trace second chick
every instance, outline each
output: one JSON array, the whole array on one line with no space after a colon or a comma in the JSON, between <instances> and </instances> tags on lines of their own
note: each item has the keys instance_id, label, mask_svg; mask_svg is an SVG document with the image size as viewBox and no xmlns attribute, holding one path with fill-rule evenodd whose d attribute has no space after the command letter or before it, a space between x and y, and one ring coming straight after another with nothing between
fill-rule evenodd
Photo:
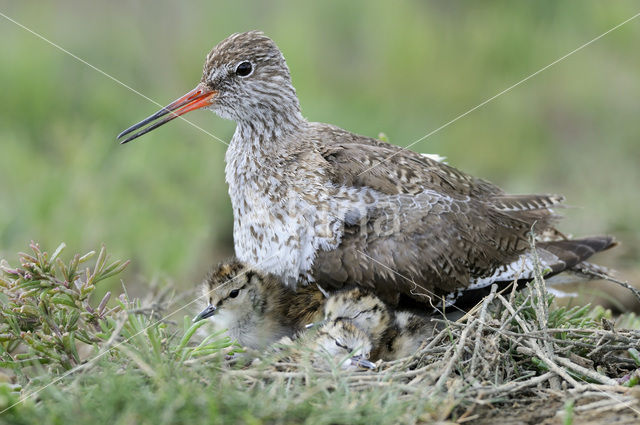
<instances>
[{"instance_id":1,"label":"second chick","mask_svg":"<svg viewBox=\"0 0 640 425\"><path fill-rule=\"evenodd\" d=\"M433 332L435 325L426 317L407 311L395 311L375 295L360 288L356 288L351 290L343 291L331 295L326 301L324 309L324 323L334 323L344 321L348 321L366 334L370 341L372 347L368 357L372 360L382 359L386 361L395 360L415 353Z\"/></svg>"}]
</instances>

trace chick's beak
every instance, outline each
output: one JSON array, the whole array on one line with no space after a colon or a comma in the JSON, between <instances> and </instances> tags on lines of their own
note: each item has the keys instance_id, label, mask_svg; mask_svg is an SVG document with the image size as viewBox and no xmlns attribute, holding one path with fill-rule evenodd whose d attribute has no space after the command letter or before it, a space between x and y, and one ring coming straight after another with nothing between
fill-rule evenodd
<instances>
[{"instance_id":1,"label":"chick's beak","mask_svg":"<svg viewBox=\"0 0 640 425\"><path fill-rule=\"evenodd\" d=\"M152 115L125 130L117 136L121 144L126 143L139 137L192 110L199 109L211 105L218 92L200 84L196 88L171 103ZM143 130L130 134L133 132L144 126ZM165 115L169 115L162 119Z\"/></svg>"},{"instance_id":2,"label":"chick's beak","mask_svg":"<svg viewBox=\"0 0 640 425\"><path fill-rule=\"evenodd\" d=\"M210 304L207 307L196 316L194 317L193 322L197 322L204 319L208 318L214 315L216 311L216 307L214 305Z\"/></svg>"},{"instance_id":3,"label":"chick's beak","mask_svg":"<svg viewBox=\"0 0 640 425\"><path fill-rule=\"evenodd\" d=\"M361 355L357 355L359 356L353 356L350 360L350 364L357 367L367 369L374 370L377 368L376 364L370 361L363 356Z\"/></svg>"}]
</instances>

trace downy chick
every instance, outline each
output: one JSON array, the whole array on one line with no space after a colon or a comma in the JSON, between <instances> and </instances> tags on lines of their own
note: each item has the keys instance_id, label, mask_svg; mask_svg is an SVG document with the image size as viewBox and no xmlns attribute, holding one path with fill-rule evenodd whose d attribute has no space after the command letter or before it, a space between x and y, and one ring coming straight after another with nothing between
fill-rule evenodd
<instances>
[{"instance_id":1,"label":"downy chick","mask_svg":"<svg viewBox=\"0 0 640 425\"><path fill-rule=\"evenodd\" d=\"M325 296L317 287L310 285L299 287L296 291L282 284L278 278L269 274L264 274L250 268L235 259L221 264L213 270L203 284L203 296L208 302L207 307L195 317L194 321L210 318L217 328L228 330L229 335L244 346L256 349L262 349L286 336L293 337L299 332L304 330L306 325L322 318L322 307L325 301Z\"/></svg>"},{"instance_id":2,"label":"downy chick","mask_svg":"<svg viewBox=\"0 0 640 425\"><path fill-rule=\"evenodd\" d=\"M407 311L395 311L376 296L359 288L333 294L327 299L324 310L326 323L348 321L366 334L372 343L370 354L370 359L375 360L380 359L388 361L404 357L417 351L423 343L431 334L434 327L428 319Z\"/></svg>"},{"instance_id":3,"label":"downy chick","mask_svg":"<svg viewBox=\"0 0 640 425\"><path fill-rule=\"evenodd\" d=\"M395 314L394 324L395 332L388 335L386 342L386 347L382 355L387 360L394 360L412 355L417 352L429 337L431 337L436 327L435 322L431 322L430 319L408 311L397 311Z\"/></svg>"},{"instance_id":4,"label":"downy chick","mask_svg":"<svg viewBox=\"0 0 640 425\"><path fill-rule=\"evenodd\" d=\"M327 298L324 308L324 317L325 323L351 322L356 327L365 333L371 342L370 358L376 360L380 358L387 335L393 328L394 315L387 305L374 294L360 289L356 288L350 290L337 292Z\"/></svg>"},{"instance_id":5,"label":"downy chick","mask_svg":"<svg viewBox=\"0 0 640 425\"><path fill-rule=\"evenodd\" d=\"M364 368L375 369L377 366L368 360L372 347L371 341L365 333L349 321L331 321L322 325L315 336L312 347L318 354L316 362L323 361L325 366L327 360L324 355L341 362L340 366L344 369Z\"/></svg>"}]
</instances>

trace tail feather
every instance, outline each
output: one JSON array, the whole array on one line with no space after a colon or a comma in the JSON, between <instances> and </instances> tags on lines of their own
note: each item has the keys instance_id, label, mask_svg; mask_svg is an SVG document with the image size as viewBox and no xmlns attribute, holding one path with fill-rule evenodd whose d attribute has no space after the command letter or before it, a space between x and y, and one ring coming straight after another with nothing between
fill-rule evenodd
<instances>
[{"instance_id":1,"label":"tail feather","mask_svg":"<svg viewBox=\"0 0 640 425\"><path fill-rule=\"evenodd\" d=\"M613 237L607 236L596 236L569 240L562 240L538 243L536 246L537 250L544 250L556 256L559 260L551 264L545 264L545 266L550 268L553 274L559 273L578 265L596 253L612 248L617 244Z\"/></svg>"},{"instance_id":2,"label":"tail feather","mask_svg":"<svg viewBox=\"0 0 640 425\"><path fill-rule=\"evenodd\" d=\"M564 197L560 195L502 195L491 198L493 204L498 210L506 212L528 211L548 209L561 203L564 201Z\"/></svg>"},{"instance_id":3,"label":"tail feather","mask_svg":"<svg viewBox=\"0 0 640 425\"><path fill-rule=\"evenodd\" d=\"M596 236L570 240L560 240L537 243L535 252L530 249L509 263L503 264L493 270L491 274L472 278L470 284L466 290L472 290L487 287L494 283L505 282L510 282L514 280L525 281L533 279L539 267L545 277L550 277L567 270L571 270L584 262L589 257L598 252L611 248L617 244L613 238L608 236Z\"/></svg>"}]
</instances>

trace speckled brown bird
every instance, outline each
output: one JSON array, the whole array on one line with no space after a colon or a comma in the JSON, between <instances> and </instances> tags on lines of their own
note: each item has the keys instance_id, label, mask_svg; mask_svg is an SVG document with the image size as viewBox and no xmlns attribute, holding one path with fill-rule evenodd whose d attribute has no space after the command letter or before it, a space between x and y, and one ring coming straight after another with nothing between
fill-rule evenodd
<instances>
[{"instance_id":1,"label":"speckled brown bird","mask_svg":"<svg viewBox=\"0 0 640 425\"><path fill-rule=\"evenodd\" d=\"M196 88L146 119L124 131L118 136L122 143L128 142L187 112L200 108L211 109L223 118L234 120L238 124L226 154L226 178L234 214L234 240L236 257L255 268L276 275L291 287L316 281L327 289L356 285L370 289L390 303L397 303L400 297L407 297L423 304L433 303L433 297L450 296L450 301L466 289L484 287L494 282L532 278L535 263L528 237L532 228L537 235L554 230L554 208L564 200L559 195L509 195L492 183L469 175L433 158L371 138L355 134L332 125L307 121L303 116L285 59L275 43L260 31L232 34L213 48L206 58L202 78ZM613 246L612 237L597 236L582 239L539 241L536 249L542 267L549 276L572 268L593 254Z\"/></svg>"},{"instance_id":2,"label":"speckled brown bird","mask_svg":"<svg viewBox=\"0 0 640 425\"><path fill-rule=\"evenodd\" d=\"M322 309L325 301L325 295L314 285L303 286L296 291L282 284L276 276L259 272L234 259L222 263L212 271L204 282L202 288L203 297L206 301L206 308L196 316L195 321L209 318L220 329L227 329L230 336L244 346L256 349L262 349L284 337L294 337L300 332L305 330L305 325L318 321L323 317Z\"/></svg>"}]
</instances>

